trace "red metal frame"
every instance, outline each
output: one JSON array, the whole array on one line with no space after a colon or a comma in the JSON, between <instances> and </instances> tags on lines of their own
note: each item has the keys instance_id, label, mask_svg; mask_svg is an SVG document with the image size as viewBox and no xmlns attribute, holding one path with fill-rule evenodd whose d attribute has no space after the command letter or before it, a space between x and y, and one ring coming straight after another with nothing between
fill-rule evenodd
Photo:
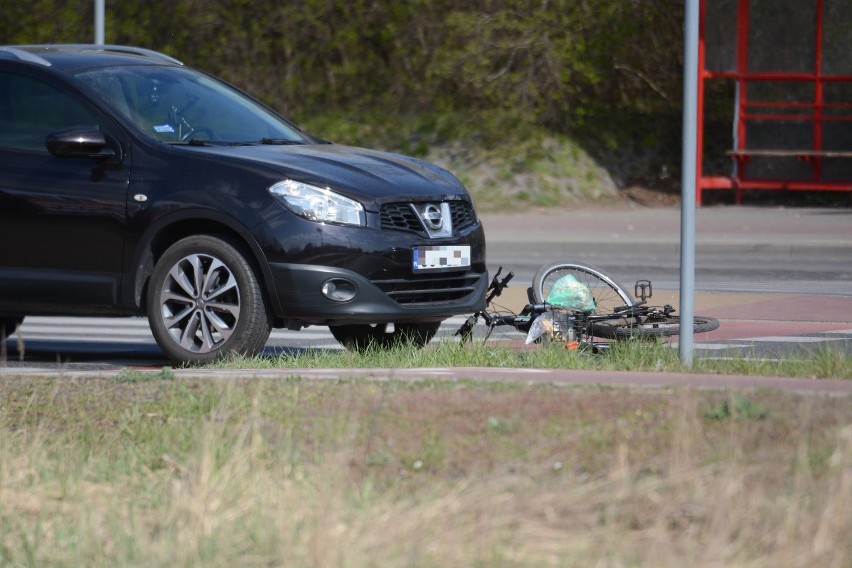
<instances>
[{"instance_id":1,"label":"red metal frame","mask_svg":"<svg viewBox=\"0 0 852 568\"><path fill-rule=\"evenodd\" d=\"M733 73L706 70L705 32L707 0L700 0L698 103L698 127L696 204L701 206L703 189L734 189L737 204L742 201L742 189L767 189L852 191L852 180L836 181L823 180L823 124L828 121L852 121L852 103L826 103L824 99L824 84L834 82L852 82L852 76L823 75L823 0L816 0L815 64L813 73L748 72L748 46L750 19L749 0L737 0L737 40L736 69ZM786 158L807 161L811 167L811 179L774 180L748 178L746 166L751 159L749 151L759 152L766 149L748 147L746 136L746 123L750 120L811 121L813 126L813 142L811 147L788 152ZM739 93L736 111L737 142L731 154L737 165L735 173L730 176L703 176L702 166L705 80L726 79L737 81ZM748 84L753 81L811 82L814 86L813 102L803 103L752 101L748 99ZM827 109L849 109L850 114L824 114ZM852 159L852 147L847 155L842 156ZM760 107L761 112L751 112L756 107Z\"/></svg>"}]
</instances>

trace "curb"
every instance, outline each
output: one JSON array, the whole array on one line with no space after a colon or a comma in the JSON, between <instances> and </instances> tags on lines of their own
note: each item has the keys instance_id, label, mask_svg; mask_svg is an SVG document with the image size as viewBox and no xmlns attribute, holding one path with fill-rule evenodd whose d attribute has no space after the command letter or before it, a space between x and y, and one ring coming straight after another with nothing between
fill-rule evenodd
<instances>
[{"instance_id":1,"label":"curb","mask_svg":"<svg viewBox=\"0 0 852 568\"><path fill-rule=\"evenodd\" d=\"M657 389L680 387L704 390L746 390L770 388L792 393L828 396L852 396L852 381L832 379L810 379L766 376L696 374L666 372L599 371L552 369L465 367L461 368L361 369L352 368L240 370L174 370L174 378L181 379L223 380L248 379L278 379L294 377L316 380L338 380L342 377L378 381L398 380L415 381L455 381L464 380L488 383L516 382L520 379L527 384L550 384L559 386L626 387ZM21 369L19 373L7 368L0 370L0 375L84 377L114 377L120 372L49 370L43 368ZM139 372L152 375L160 373L159 369L147 369Z\"/></svg>"}]
</instances>

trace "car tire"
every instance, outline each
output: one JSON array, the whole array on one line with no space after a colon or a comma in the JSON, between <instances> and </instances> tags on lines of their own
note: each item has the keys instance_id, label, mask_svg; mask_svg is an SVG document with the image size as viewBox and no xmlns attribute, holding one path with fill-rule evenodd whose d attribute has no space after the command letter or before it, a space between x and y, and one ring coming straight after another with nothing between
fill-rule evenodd
<instances>
[{"instance_id":1,"label":"car tire","mask_svg":"<svg viewBox=\"0 0 852 568\"><path fill-rule=\"evenodd\" d=\"M154 268L147 291L147 312L152 333L158 344L171 360L193 364L206 364L233 354L252 356L260 351L268 339L271 329L271 319L257 275L251 264L237 246L226 239L210 235L199 235L185 238L176 242L161 256Z\"/></svg>"},{"instance_id":2,"label":"car tire","mask_svg":"<svg viewBox=\"0 0 852 568\"><path fill-rule=\"evenodd\" d=\"M22 322L24 318L23 316L2 316L0 319L0 342L4 341L9 337L13 335Z\"/></svg>"},{"instance_id":3,"label":"car tire","mask_svg":"<svg viewBox=\"0 0 852 568\"><path fill-rule=\"evenodd\" d=\"M428 322L424 323L403 323L395 324L392 332L387 331L388 324L352 324L333 326L328 326L335 339L350 351L365 351L371 349L385 349L404 344L410 344L418 349L424 346L435 336L440 327L440 322Z\"/></svg>"}]
</instances>

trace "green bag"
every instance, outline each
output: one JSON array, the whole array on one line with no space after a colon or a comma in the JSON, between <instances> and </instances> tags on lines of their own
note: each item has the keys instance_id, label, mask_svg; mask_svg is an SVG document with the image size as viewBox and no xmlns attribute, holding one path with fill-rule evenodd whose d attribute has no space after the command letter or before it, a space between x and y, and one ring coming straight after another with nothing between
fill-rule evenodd
<instances>
[{"instance_id":1,"label":"green bag","mask_svg":"<svg viewBox=\"0 0 852 568\"><path fill-rule=\"evenodd\" d=\"M546 299L548 304L570 310L588 312L594 310L596 307L595 301L590 289L585 285L581 283L572 275L568 274L558 279L553 285Z\"/></svg>"}]
</instances>

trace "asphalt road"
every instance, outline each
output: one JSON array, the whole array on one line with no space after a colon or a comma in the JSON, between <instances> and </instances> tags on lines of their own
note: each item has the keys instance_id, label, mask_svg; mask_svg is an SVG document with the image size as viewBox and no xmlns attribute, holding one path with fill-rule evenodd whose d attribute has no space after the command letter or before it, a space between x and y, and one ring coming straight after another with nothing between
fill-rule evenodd
<instances>
[{"instance_id":1,"label":"asphalt road","mask_svg":"<svg viewBox=\"0 0 852 568\"><path fill-rule=\"evenodd\" d=\"M696 213L695 249L696 291L812 294L852 296L852 209L761 208L740 206L699 208ZM488 241L488 256L491 269L502 265L514 271L521 282L529 282L540 265L565 260L590 263L608 271L624 284L631 284L638 278L650 279L661 289L678 290L680 274L680 209L635 208L616 210L587 209L534 215L483 215Z\"/></svg>"},{"instance_id":2,"label":"asphalt road","mask_svg":"<svg viewBox=\"0 0 852 568\"><path fill-rule=\"evenodd\" d=\"M699 208L696 226L696 313L717 317L723 322L719 330L695 338L698 357L750 356L771 358L788 357L826 345L852 354L852 210L733 207ZM571 260L594 264L628 285L640 277L654 281L654 304L670 303L678 308L680 209L595 209L518 215L482 215L487 234L489 266L492 272L500 265L516 274L512 289L504 296L504 305L518 309L524 302L524 290L541 264ZM5 354L0 354L0 372L13 373L27 368L65 371L109 371L124 367L158 367L168 364L155 344L143 318L28 318L17 336L3 344ZM274 331L265 354L296 353L308 348L340 349L325 328L309 328L300 332ZM465 318L446 321L440 335L449 338ZM522 342L523 337L515 333L497 334L497 340Z\"/></svg>"}]
</instances>

